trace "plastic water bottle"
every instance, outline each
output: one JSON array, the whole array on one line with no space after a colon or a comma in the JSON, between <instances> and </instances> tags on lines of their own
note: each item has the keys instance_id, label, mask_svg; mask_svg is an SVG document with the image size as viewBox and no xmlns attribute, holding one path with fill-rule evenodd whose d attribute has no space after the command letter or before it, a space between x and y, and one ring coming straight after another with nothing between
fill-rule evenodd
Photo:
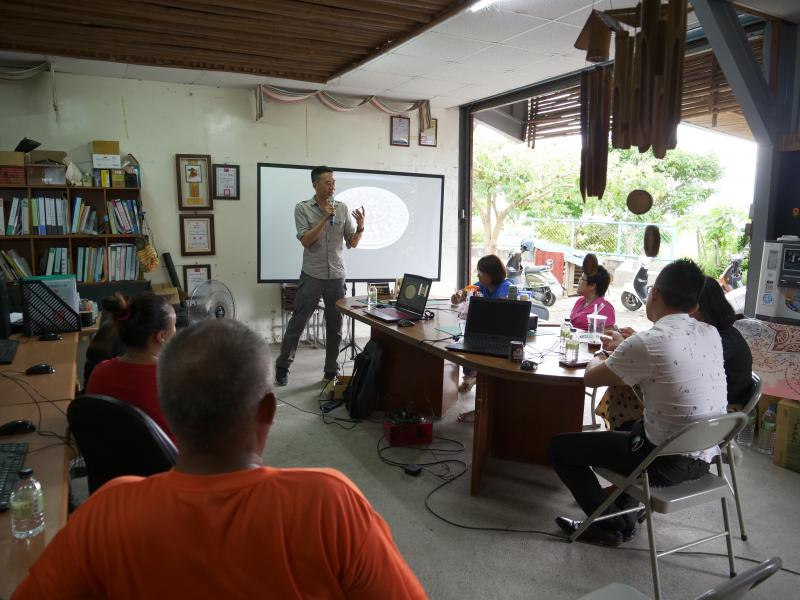
<instances>
[{"instance_id":1,"label":"plastic water bottle","mask_svg":"<svg viewBox=\"0 0 800 600\"><path fill-rule=\"evenodd\" d=\"M753 444L755 437L756 416L755 411L752 411L750 415L748 415L748 421L744 428L737 434L736 442L742 447L749 447Z\"/></svg>"},{"instance_id":2,"label":"plastic water bottle","mask_svg":"<svg viewBox=\"0 0 800 600\"><path fill-rule=\"evenodd\" d=\"M565 318L561 325L560 331L559 350L560 355L563 357L566 355L566 340L570 337L571 331L571 322L569 318Z\"/></svg>"},{"instance_id":3,"label":"plastic water bottle","mask_svg":"<svg viewBox=\"0 0 800 600\"><path fill-rule=\"evenodd\" d=\"M759 432L757 450L766 454L772 454L774 450L775 439L776 435L776 408L775 404L771 404L765 413L763 414L761 427Z\"/></svg>"},{"instance_id":4,"label":"plastic water bottle","mask_svg":"<svg viewBox=\"0 0 800 600\"><path fill-rule=\"evenodd\" d=\"M377 288L373 285L368 285L368 307L374 307L377 303Z\"/></svg>"},{"instance_id":5,"label":"plastic water bottle","mask_svg":"<svg viewBox=\"0 0 800 600\"><path fill-rule=\"evenodd\" d=\"M33 477L33 469L28 467L19 470L18 479L10 496L11 524L12 535L16 538L23 539L35 537L45 530L44 500L40 482Z\"/></svg>"},{"instance_id":6,"label":"plastic water bottle","mask_svg":"<svg viewBox=\"0 0 800 600\"><path fill-rule=\"evenodd\" d=\"M565 361L569 363L577 363L578 361L580 344L578 338L573 329L573 331L566 340Z\"/></svg>"}]
</instances>

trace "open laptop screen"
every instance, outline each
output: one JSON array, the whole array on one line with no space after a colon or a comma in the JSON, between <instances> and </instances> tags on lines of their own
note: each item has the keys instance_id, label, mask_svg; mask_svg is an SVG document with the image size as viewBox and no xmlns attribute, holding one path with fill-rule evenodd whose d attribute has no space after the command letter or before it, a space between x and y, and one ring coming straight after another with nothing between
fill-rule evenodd
<instances>
[{"instance_id":1,"label":"open laptop screen","mask_svg":"<svg viewBox=\"0 0 800 600\"><path fill-rule=\"evenodd\" d=\"M494 335L506 337L511 340L524 341L527 336L528 320L531 303L526 301L516 301L476 297L471 299L467 319L465 331L465 336L480 335Z\"/></svg>"},{"instance_id":2,"label":"open laptop screen","mask_svg":"<svg viewBox=\"0 0 800 600\"><path fill-rule=\"evenodd\" d=\"M424 277L410 274L405 274L402 283L400 293L397 300L396 307L401 310L404 310L421 316L425 308L432 283L432 280Z\"/></svg>"}]
</instances>

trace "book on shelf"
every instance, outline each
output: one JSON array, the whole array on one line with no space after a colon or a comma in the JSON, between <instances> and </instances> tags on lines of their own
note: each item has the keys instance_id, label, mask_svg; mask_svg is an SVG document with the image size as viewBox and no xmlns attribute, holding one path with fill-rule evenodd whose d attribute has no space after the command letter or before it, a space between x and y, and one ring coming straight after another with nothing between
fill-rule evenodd
<instances>
[{"instance_id":1,"label":"book on shelf","mask_svg":"<svg viewBox=\"0 0 800 600\"><path fill-rule=\"evenodd\" d=\"M5 218L4 203L4 199L0 196L0 236L5 236Z\"/></svg>"},{"instance_id":2,"label":"book on shelf","mask_svg":"<svg viewBox=\"0 0 800 600\"><path fill-rule=\"evenodd\" d=\"M32 275L32 271L26 259L20 255L17 251L13 249L6 250L0 250L0 254L8 267L11 271L14 279L18 279L30 276Z\"/></svg>"},{"instance_id":3,"label":"book on shelf","mask_svg":"<svg viewBox=\"0 0 800 600\"><path fill-rule=\"evenodd\" d=\"M28 223L27 217L23 214L28 205L28 197L22 198L14 196L11 200L11 206L9 211L9 215L5 230L5 235L12 236L23 235L24 228Z\"/></svg>"},{"instance_id":4,"label":"book on shelf","mask_svg":"<svg viewBox=\"0 0 800 600\"><path fill-rule=\"evenodd\" d=\"M30 223L29 198L26 196L21 199L21 231L22 235L30 235Z\"/></svg>"},{"instance_id":5,"label":"book on shelf","mask_svg":"<svg viewBox=\"0 0 800 600\"><path fill-rule=\"evenodd\" d=\"M71 233L78 233L78 227L81 214L81 210L83 205L83 199L79 196L75 196L72 209L72 220L70 230Z\"/></svg>"}]
</instances>

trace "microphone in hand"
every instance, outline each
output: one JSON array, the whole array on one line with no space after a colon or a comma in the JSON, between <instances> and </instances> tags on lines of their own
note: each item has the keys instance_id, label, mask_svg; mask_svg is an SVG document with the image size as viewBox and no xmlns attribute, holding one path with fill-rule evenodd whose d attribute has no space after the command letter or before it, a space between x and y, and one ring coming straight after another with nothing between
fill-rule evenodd
<instances>
[{"instance_id":1,"label":"microphone in hand","mask_svg":"<svg viewBox=\"0 0 800 600\"><path fill-rule=\"evenodd\" d=\"M330 225L334 225L335 213L331 213L328 220ZM330 198L328 201L328 205L331 207L335 206L333 202Z\"/></svg>"}]
</instances>

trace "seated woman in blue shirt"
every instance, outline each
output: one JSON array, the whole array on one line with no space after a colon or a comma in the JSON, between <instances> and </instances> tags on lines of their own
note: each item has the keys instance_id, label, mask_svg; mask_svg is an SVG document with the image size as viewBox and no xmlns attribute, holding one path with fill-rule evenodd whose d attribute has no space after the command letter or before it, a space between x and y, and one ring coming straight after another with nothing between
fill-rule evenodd
<instances>
[{"instance_id":1,"label":"seated woman in blue shirt","mask_svg":"<svg viewBox=\"0 0 800 600\"><path fill-rule=\"evenodd\" d=\"M484 256L478 260L477 266L478 276L478 281L473 285L477 287L481 296L488 298L507 298L509 286L514 283L507 278L506 268L500 258L493 254ZM459 392L468 392L476 383L476 370L463 368L463 381L458 387ZM468 293L466 288L455 292L451 297L452 305L460 304L466 300ZM471 422L474 418L474 410L457 415L460 422Z\"/></svg>"}]
</instances>

